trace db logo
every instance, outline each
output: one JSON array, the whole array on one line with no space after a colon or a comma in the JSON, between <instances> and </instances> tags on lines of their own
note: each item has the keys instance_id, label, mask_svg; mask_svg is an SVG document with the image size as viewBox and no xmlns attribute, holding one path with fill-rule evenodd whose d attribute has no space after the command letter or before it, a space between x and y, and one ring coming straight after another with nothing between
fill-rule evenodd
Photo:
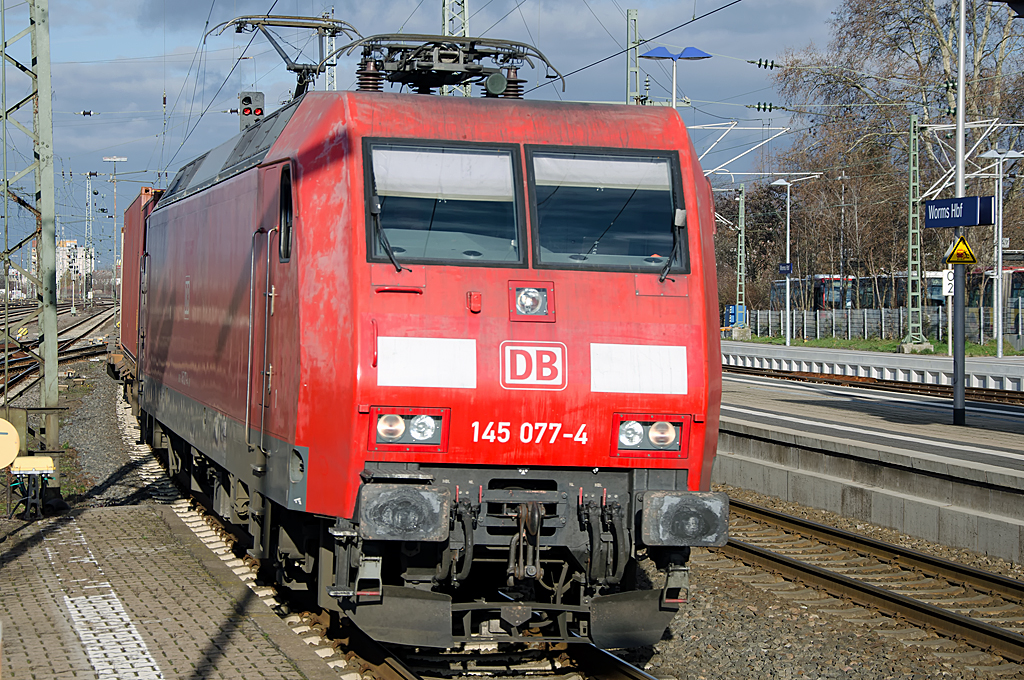
<instances>
[{"instance_id":1,"label":"db logo","mask_svg":"<svg viewBox=\"0 0 1024 680\"><path fill-rule=\"evenodd\" d=\"M501 357L501 386L506 389L564 390L567 384L566 369L566 347L563 343L549 342L503 342L500 347Z\"/></svg>"}]
</instances>

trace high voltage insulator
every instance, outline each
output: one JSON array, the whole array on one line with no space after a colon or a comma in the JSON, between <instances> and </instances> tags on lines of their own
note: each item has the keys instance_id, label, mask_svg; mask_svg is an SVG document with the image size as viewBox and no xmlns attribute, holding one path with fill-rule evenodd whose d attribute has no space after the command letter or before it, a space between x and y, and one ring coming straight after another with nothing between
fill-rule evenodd
<instances>
[{"instance_id":1,"label":"high voltage insulator","mask_svg":"<svg viewBox=\"0 0 1024 680\"><path fill-rule=\"evenodd\" d=\"M752 60L748 60L748 63L754 64L759 68L763 68L768 70L772 70L777 66L774 60L762 59L758 59L756 62Z\"/></svg>"},{"instance_id":2,"label":"high voltage insulator","mask_svg":"<svg viewBox=\"0 0 1024 680\"><path fill-rule=\"evenodd\" d=\"M766 103L758 102L755 107L757 111L771 112L774 108L774 103Z\"/></svg>"},{"instance_id":3,"label":"high voltage insulator","mask_svg":"<svg viewBox=\"0 0 1024 680\"><path fill-rule=\"evenodd\" d=\"M944 84L945 89L947 92L956 89L957 83L955 79L947 79Z\"/></svg>"},{"instance_id":4,"label":"high voltage insulator","mask_svg":"<svg viewBox=\"0 0 1024 680\"><path fill-rule=\"evenodd\" d=\"M946 115L953 116L957 115L956 114L956 107L947 107L944 111Z\"/></svg>"}]
</instances>

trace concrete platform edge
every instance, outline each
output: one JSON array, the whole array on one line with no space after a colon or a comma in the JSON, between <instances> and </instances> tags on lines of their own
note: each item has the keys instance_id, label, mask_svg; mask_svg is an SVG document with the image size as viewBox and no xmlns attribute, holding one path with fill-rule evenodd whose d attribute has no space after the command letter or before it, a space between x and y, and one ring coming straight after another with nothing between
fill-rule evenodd
<instances>
[{"instance_id":1,"label":"concrete platform edge","mask_svg":"<svg viewBox=\"0 0 1024 680\"><path fill-rule=\"evenodd\" d=\"M270 642L280 650L307 680L337 680L338 674L333 670L265 604L188 528L169 506L155 506L172 533L201 563L214 580L235 603L242 613L249 617Z\"/></svg>"},{"instance_id":2,"label":"concrete platform edge","mask_svg":"<svg viewBox=\"0 0 1024 680\"><path fill-rule=\"evenodd\" d=\"M1017 476L1006 474L956 477L966 467L962 465L948 465L945 473L929 463L923 470L916 454L894 450L874 450L827 438L810 437L803 433L752 426L723 418L712 481L742 488L870 522L928 540L996 556L1018 563L1024 562L1024 504ZM1013 486L1004 486L994 483L1002 478Z\"/></svg>"}]
</instances>

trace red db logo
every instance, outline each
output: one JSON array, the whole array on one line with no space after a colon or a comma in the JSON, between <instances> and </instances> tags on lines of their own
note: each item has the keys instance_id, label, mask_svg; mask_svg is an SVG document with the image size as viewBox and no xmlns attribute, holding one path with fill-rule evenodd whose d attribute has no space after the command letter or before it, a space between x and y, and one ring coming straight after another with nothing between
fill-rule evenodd
<instances>
[{"instance_id":1,"label":"red db logo","mask_svg":"<svg viewBox=\"0 0 1024 680\"><path fill-rule=\"evenodd\" d=\"M563 343L549 342L502 342L501 347L501 386L506 389L523 389L564 390L567 384L566 371L566 347Z\"/></svg>"}]
</instances>

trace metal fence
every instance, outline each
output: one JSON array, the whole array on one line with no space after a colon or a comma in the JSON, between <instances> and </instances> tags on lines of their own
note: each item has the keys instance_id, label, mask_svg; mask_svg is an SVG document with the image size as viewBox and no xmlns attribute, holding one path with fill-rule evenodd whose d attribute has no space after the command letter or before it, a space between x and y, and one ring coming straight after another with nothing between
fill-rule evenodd
<instances>
[{"instance_id":1,"label":"metal fence","mask_svg":"<svg viewBox=\"0 0 1024 680\"><path fill-rule=\"evenodd\" d=\"M902 307L894 309L863 309L811 311L791 310L791 338L816 339L834 337L853 339L879 338L901 340L908 333L908 308ZM965 336L967 341L983 343L994 338L994 316L991 307L966 308ZM785 313L780 311L748 310L748 326L754 336L785 336ZM926 337L941 342L947 341L949 318L945 306L932 306L923 309L923 330ZM1024 311L1021 298L1017 298L1014 305L1003 308L1003 335L1024 336Z\"/></svg>"}]
</instances>

